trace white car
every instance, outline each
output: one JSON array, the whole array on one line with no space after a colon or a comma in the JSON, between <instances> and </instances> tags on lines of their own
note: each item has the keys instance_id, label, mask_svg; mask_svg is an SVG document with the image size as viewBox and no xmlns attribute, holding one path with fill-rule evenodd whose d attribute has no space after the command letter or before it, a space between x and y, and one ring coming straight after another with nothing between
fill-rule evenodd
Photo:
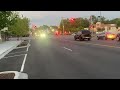
<instances>
[{"instance_id":1,"label":"white car","mask_svg":"<svg viewBox=\"0 0 120 90\"><path fill-rule=\"evenodd\" d=\"M70 35L74 36L77 34L74 33Z\"/></svg>"}]
</instances>

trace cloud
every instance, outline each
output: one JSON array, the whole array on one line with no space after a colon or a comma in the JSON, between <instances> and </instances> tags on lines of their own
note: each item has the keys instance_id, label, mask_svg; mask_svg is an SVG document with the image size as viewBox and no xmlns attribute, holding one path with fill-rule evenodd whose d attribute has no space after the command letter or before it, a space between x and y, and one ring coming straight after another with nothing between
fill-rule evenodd
<instances>
[{"instance_id":1,"label":"cloud","mask_svg":"<svg viewBox=\"0 0 120 90\"><path fill-rule=\"evenodd\" d=\"M100 15L100 11L20 11L20 14L22 14L27 17L30 18L32 24L33 23L34 23L38 25L44 25L42 24L51 25L59 25L61 18L62 17L68 18L73 17L83 17L88 18L91 16L89 15L94 15L98 16ZM109 19L116 18L114 17L119 17L120 15L120 11L102 11L102 16L104 16Z\"/></svg>"},{"instance_id":2,"label":"cloud","mask_svg":"<svg viewBox=\"0 0 120 90\"><path fill-rule=\"evenodd\" d=\"M20 11L20 14L22 14L27 17L31 19L31 20L36 19L40 19L44 17L48 14L48 12L40 11Z\"/></svg>"}]
</instances>

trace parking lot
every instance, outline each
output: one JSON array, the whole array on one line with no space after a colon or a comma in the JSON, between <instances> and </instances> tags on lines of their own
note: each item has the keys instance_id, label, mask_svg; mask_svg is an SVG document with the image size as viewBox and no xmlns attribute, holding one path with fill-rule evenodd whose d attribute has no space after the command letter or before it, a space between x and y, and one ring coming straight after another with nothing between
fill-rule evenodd
<instances>
[{"instance_id":1,"label":"parking lot","mask_svg":"<svg viewBox=\"0 0 120 90\"><path fill-rule=\"evenodd\" d=\"M27 55L30 45L30 40L24 40L22 43L9 53L3 58L0 60L0 72L7 71L18 71L23 72L25 62Z\"/></svg>"}]
</instances>

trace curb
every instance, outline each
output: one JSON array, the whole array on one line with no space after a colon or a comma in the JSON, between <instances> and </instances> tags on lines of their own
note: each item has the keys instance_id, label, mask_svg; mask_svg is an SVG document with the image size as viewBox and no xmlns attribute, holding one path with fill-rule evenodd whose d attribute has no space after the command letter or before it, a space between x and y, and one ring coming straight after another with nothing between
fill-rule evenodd
<instances>
[{"instance_id":1,"label":"curb","mask_svg":"<svg viewBox=\"0 0 120 90\"><path fill-rule=\"evenodd\" d=\"M18 46L22 41L21 42L16 45L15 45L1 54L0 56L0 60L1 59L10 52Z\"/></svg>"},{"instance_id":2,"label":"curb","mask_svg":"<svg viewBox=\"0 0 120 90\"><path fill-rule=\"evenodd\" d=\"M13 79L28 79L28 75L26 73L22 73L17 71L3 71L5 72L0 72L1 75L4 74L14 73L15 74L14 78L10 78ZM6 77L5 79L7 79Z\"/></svg>"}]
</instances>

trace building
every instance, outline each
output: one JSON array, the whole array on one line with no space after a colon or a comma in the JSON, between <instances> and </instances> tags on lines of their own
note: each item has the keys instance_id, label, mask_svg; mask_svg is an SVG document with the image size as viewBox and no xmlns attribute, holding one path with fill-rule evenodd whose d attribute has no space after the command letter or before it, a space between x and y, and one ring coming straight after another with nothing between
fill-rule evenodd
<instances>
[{"instance_id":1,"label":"building","mask_svg":"<svg viewBox=\"0 0 120 90\"><path fill-rule=\"evenodd\" d=\"M117 25L115 24L105 24L100 22L96 22L98 23L92 25L90 28L90 30L93 30L94 32L105 31L103 30L108 31L118 31ZM119 29L120 31L120 26Z\"/></svg>"}]
</instances>

